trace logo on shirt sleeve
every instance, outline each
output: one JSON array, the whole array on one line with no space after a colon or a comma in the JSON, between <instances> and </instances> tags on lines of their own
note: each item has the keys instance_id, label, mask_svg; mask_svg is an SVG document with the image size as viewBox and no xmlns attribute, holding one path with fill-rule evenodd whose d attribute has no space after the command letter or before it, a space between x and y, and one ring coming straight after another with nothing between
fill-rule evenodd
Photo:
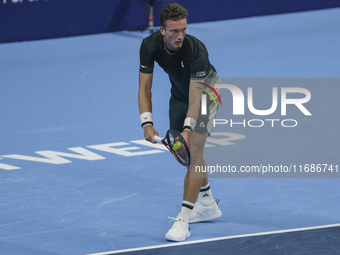
<instances>
[{"instance_id":1,"label":"logo on shirt sleeve","mask_svg":"<svg viewBox=\"0 0 340 255\"><path fill-rule=\"evenodd\" d=\"M205 77L206 76L206 72L204 71L198 71L200 72L196 72L196 77Z\"/></svg>"}]
</instances>

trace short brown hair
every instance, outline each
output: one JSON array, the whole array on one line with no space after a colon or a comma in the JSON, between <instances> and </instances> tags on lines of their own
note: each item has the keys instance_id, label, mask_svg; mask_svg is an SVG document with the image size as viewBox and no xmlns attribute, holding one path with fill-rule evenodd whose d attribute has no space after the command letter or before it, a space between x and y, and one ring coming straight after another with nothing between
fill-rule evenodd
<instances>
[{"instance_id":1,"label":"short brown hair","mask_svg":"<svg viewBox=\"0 0 340 255\"><path fill-rule=\"evenodd\" d=\"M163 7L160 13L160 22L162 27L165 27L165 23L167 20L176 21L182 19L187 18L188 14L188 13L184 7L175 3L171 3Z\"/></svg>"}]
</instances>

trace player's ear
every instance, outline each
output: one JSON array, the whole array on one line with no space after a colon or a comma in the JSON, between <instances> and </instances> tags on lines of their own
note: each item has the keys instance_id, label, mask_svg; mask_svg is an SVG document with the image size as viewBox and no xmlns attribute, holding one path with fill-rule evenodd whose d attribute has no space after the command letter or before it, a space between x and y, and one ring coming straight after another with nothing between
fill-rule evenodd
<instances>
[{"instance_id":1,"label":"player's ear","mask_svg":"<svg viewBox=\"0 0 340 255\"><path fill-rule=\"evenodd\" d=\"M163 36L165 35L165 31L164 27L160 26L160 31Z\"/></svg>"}]
</instances>

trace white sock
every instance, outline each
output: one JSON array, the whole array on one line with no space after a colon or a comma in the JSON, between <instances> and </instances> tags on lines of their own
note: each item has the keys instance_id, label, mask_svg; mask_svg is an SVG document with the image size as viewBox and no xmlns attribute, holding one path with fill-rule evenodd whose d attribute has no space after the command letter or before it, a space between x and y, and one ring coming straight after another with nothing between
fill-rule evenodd
<instances>
[{"instance_id":1,"label":"white sock","mask_svg":"<svg viewBox=\"0 0 340 255\"><path fill-rule=\"evenodd\" d=\"M177 217L181 217L182 218L186 221L188 222L189 221L190 215L195 204L187 201L183 201L181 209L181 211Z\"/></svg>"},{"instance_id":2,"label":"white sock","mask_svg":"<svg viewBox=\"0 0 340 255\"><path fill-rule=\"evenodd\" d=\"M199 194L199 199L200 203L204 205L204 206L208 206L212 205L214 201L210 187L210 186L209 182L206 186L201 187Z\"/></svg>"}]
</instances>

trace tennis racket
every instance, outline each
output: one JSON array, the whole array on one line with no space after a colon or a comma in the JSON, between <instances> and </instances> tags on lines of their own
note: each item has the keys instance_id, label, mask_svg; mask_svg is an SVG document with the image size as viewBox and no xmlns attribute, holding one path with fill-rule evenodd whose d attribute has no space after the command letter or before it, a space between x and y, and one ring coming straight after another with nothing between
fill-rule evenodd
<instances>
[{"instance_id":1,"label":"tennis racket","mask_svg":"<svg viewBox=\"0 0 340 255\"><path fill-rule=\"evenodd\" d=\"M166 133L165 139L158 136L154 136L154 138L157 143L161 143L169 150L179 163L183 165L184 166L189 166L191 162L190 157L190 153L189 148L186 142L180 133L180 132L174 129L169 129Z\"/></svg>"}]
</instances>

